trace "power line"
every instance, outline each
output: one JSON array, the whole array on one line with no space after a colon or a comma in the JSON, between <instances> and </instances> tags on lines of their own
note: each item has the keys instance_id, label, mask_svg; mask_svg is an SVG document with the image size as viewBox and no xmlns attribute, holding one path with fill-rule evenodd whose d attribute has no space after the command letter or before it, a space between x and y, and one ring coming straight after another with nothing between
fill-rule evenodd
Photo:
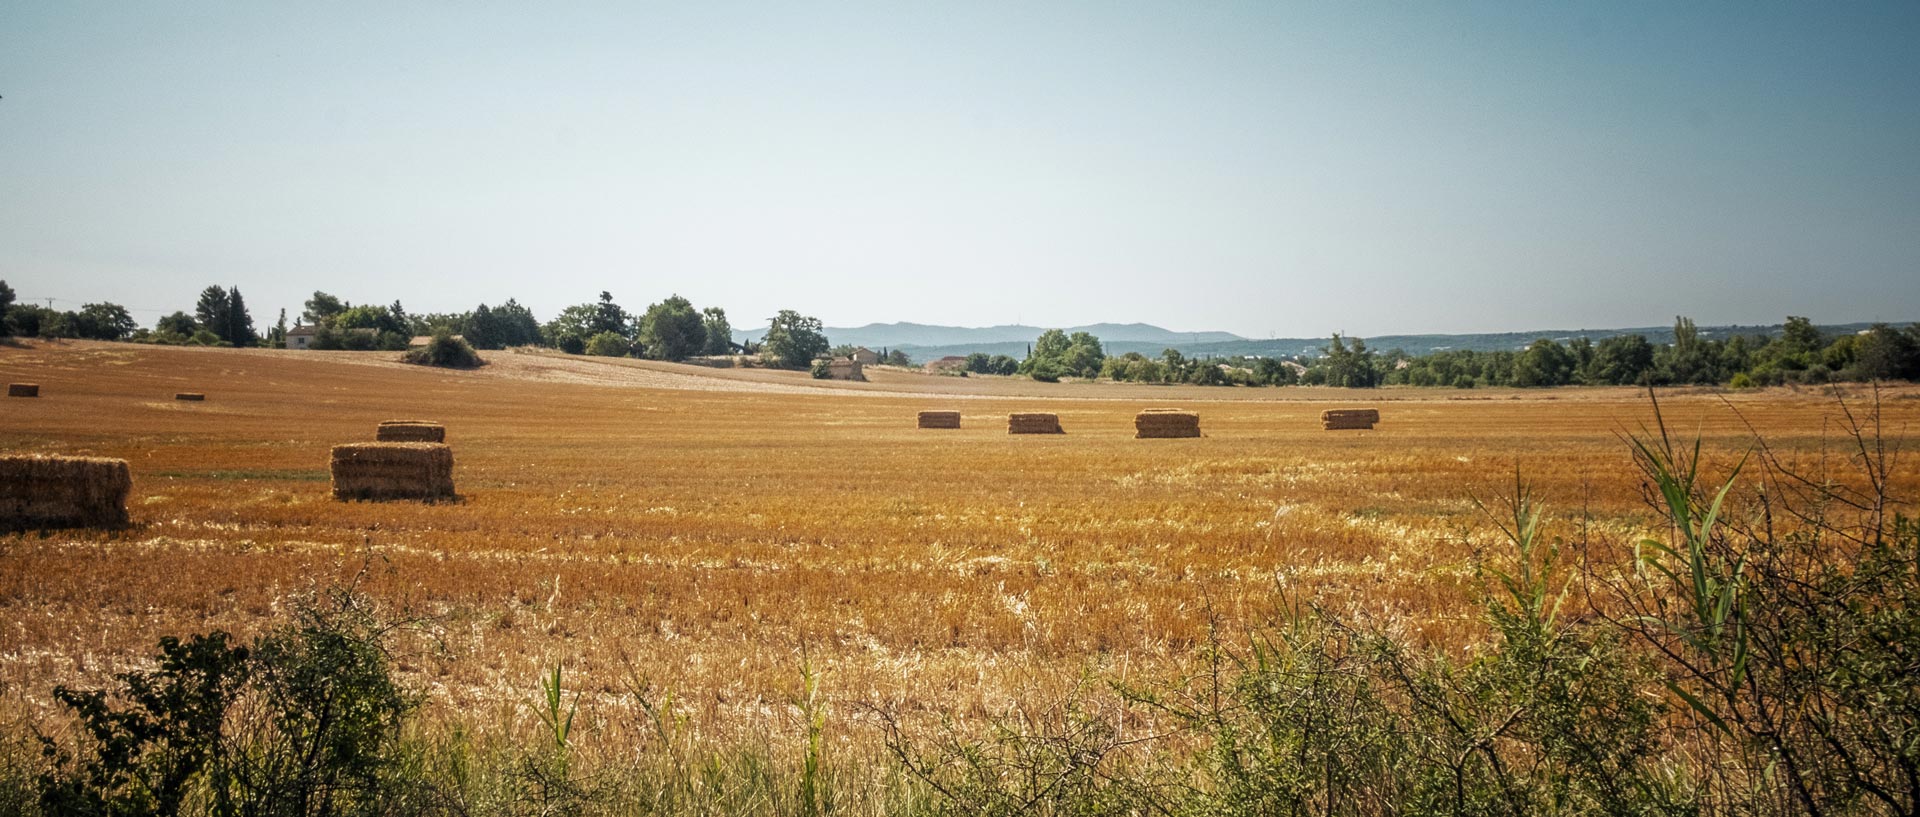
<instances>
[{"instance_id":1,"label":"power line","mask_svg":"<svg viewBox=\"0 0 1920 817\"><path fill-rule=\"evenodd\" d=\"M61 297L21 297L21 301L47 301L49 310L54 309L53 305L55 301L85 305L81 300ZM121 306L129 312L149 312L166 313L174 310Z\"/></svg>"}]
</instances>

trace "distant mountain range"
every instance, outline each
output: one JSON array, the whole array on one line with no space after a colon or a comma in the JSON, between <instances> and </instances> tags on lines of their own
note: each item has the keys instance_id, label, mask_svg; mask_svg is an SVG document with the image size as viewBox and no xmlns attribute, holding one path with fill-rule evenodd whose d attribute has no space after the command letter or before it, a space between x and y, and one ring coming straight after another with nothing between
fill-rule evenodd
<instances>
[{"instance_id":1,"label":"distant mountain range","mask_svg":"<svg viewBox=\"0 0 1920 817\"><path fill-rule=\"evenodd\" d=\"M927 325L903 322L828 329L827 333L834 343L874 348L966 346L980 344L1028 342L1038 337L1047 328L1022 325L1006 325L976 328ZM1154 343L1166 345L1181 343L1206 343L1242 341L1247 339L1224 331L1178 332L1143 323L1123 324L1103 323L1063 328L1067 333L1088 332L1106 341Z\"/></svg>"},{"instance_id":2,"label":"distant mountain range","mask_svg":"<svg viewBox=\"0 0 1920 817\"><path fill-rule=\"evenodd\" d=\"M831 343L902 351L918 362L976 352L1024 357L1031 342L1046 330L1041 327L1013 325L962 327L901 323L826 328ZM1315 355L1329 342L1327 337L1251 339L1222 331L1179 332L1148 324L1101 324L1064 328L1068 333L1086 331L1102 339L1110 356L1132 352L1156 356L1169 347L1189 356L1270 356ZM1672 326L1608 329L1549 329L1507 333L1388 335L1362 338L1368 347L1382 352L1397 349L1418 355L1445 350L1519 350L1537 339L1548 338L1564 342L1584 336L1596 342L1615 335L1640 334L1656 345L1672 342ZM1702 335L1709 338L1779 334L1782 326L1776 324L1744 326L1699 326ZM1870 322L1822 326L1828 334L1853 333L1870 327ZM735 332L736 341L759 341L765 330Z\"/></svg>"}]
</instances>

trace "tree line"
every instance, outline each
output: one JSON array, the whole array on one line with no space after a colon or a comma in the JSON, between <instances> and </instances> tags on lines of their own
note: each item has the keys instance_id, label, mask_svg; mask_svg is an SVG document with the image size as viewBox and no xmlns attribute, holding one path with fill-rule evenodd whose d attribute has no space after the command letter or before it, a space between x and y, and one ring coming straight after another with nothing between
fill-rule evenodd
<instances>
[{"instance_id":1,"label":"tree line","mask_svg":"<svg viewBox=\"0 0 1920 817\"><path fill-rule=\"evenodd\" d=\"M1382 352L1369 348L1363 339L1334 334L1318 355L1191 358L1171 347L1156 358L1133 352L1109 357L1099 339L1089 333L1049 330L1037 338L1028 357L1018 362L977 354L969 357L964 370L981 374L1023 374L1046 383L1069 377L1146 383L1239 386L1323 385L1366 389L1391 385L1464 388L1582 385L1723 385L1736 388L1841 381L1920 380L1920 323L1899 327L1881 322L1860 333L1829 335L1803 316L1789 316L1778 335L1738 335L1708 339L1689 318L1677 317L1672 344L1654 344L1641 334L1615 335L1596 342L1583 336L1565 343L1544 337L1517 351L1441 350L1417 356L1398 349Z\"/></svg>"},{"instance_id":2,"label":"tree line","mask_svg":"<svg viewBox=\"0 0 1920 817\"><path fill-rule=\"evenodd\" d=\"M1459 388L1582 385L1724 385L1737 388L1839 381L1920 380L1920 323L1899 327L1881 322L1860 333L1829 335L1803 316L1789 316L1778 334L1707 338L1688 317L1677 317L1671 343L1657 345L1638 333L1563 342L1545 337L1517 351L1440 350L1417 356L1396 348L1381 352L1336 332L1318 355L1190 357L1171 347L1155 358L1135 352L1109 356L1099 338L1087 332L1045 331L1023 359L978 353L967 356L961 371L974 374L1022 375L1048 383L1067 377L1147 383L1235 386L1325 385L1363 389L1391 385ZM727 314L719 307L698 308L677 293L632 314L604 290L597 300L567 307L544 324L514 299L457 313L410 313L401 305L354 304L317 290L294 323L314 330L313 349L404 350L416 335L460 334L477 350L546 345L569 353L678 361L701 355L758 354L773 365L804 369L821 356L852 351L831 346L819 319L781 309L760 343L735 343ZM0 335L214 346L281 346L290 330L285 310L262 336L238 287L209 286L199 293L193 312L174 311L146 330L117 303L90 303L69 312L17 301L15 292L0 279ZM910 363L897 349L884 357L894 366Z\"/></svg>"},{"instance_id":3,"label":"tree line","mask_svg":"<svg viewBox=\"0 0 1920 817\"><path fill-rule=\"evenodd\" d=\"M209 286L200 293L192 314L178 310L159 319L151 329L140 327L124 307L110 303L90 303L75 311L60 311L30 303L17 303L14 291L0 279L0 336L70 338L162 344L242 347L283 345L289 332L306 326L313 334L310 349L405 351L414 337L440 334L461 335L474 349L493 350L516 346L547 346L570 353L680 361L696 356L758 353L777 366L802 369L831 349L821 320L784 309L771 319L764 339L758 343L736 343L726 311L718 307L697 308L683 296L671 295L636 314L623 308L609 292L601 292L597 300L567 307L544 324L514 298L497 305L482 303L466 312L411 313L397 300L388 305L356 304L320 290L307 300L291 328L285 309L267 332L260 334L238 287Z\"/></svg>"}]
</instances>

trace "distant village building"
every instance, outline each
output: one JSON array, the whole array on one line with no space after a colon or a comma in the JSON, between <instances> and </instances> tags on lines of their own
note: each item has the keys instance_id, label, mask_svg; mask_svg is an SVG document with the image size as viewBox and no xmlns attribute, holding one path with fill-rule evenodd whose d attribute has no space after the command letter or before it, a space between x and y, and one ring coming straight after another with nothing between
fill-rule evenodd
<instances>
[{"instance_id":1,"label":"distant village building","mask_svg":"<svg viewBox=\"0 0 1920 817\"><path fill-rule=\"evenodd\" d=\"M880 355L872 350L865 347L858 347L853 350L850 356L852 360L862 365L877 365L880 361Z\"/></svg>"},{"instance_id":2,"label":"distant village building","mask_svg":"<svg viewBox=\"0 0 1920 817\"><path fill-rule=\"evenodd\" d=\"M828 361L829 379L855 381L865 381L862 362L856 358L842 358Z\"/></svg>"},{"instance_id":3,"label":"distant village building","mask_svg":"<svg viewBox=\"0 0 1920 817\"><path fill-rule=\"evenodd\" d=\"M946 356L928 362L922 367L926 372L934 374L965 370L967 363L967 358L963 356Z\"/></svg>"},{"instance_id":4,"label":"distant village building","mask_svg":"<svg viewBox=\"0 0 1920 817\"><path fill-rule=\"evenodd\" d=\"M284 344L286 349L306 349L310 348L314 338L317 334L317 328L313 326L296 326L286 332Z\"/></svg>"}]
</instances>

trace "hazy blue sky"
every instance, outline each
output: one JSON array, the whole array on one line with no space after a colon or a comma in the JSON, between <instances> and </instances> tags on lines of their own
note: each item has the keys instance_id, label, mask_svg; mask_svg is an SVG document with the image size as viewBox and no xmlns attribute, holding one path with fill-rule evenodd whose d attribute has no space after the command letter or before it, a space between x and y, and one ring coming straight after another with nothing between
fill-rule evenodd
<instances>
[{"instance_id":1,"label":"hazy blue sky","mask_svg":"<svg viewBox=\"0 0 1920 817\"><path fill-rule=\"evenodd\" d=\"M314 291L438 312L518 297L543 317L609 289L632 310L675 291L746 326L789 307L838 325L897 320L960 324L1138 321L1259 336L1651 325L1685 312L1704 323L1777 321L1790 311L1825 322L1920 319L1920 3L1164 3L521 4L6 2L0 8L0 273L22 296L121 302L147 325L212 283L239 285L263 328Z\"/></svg>"}]
</instances>

